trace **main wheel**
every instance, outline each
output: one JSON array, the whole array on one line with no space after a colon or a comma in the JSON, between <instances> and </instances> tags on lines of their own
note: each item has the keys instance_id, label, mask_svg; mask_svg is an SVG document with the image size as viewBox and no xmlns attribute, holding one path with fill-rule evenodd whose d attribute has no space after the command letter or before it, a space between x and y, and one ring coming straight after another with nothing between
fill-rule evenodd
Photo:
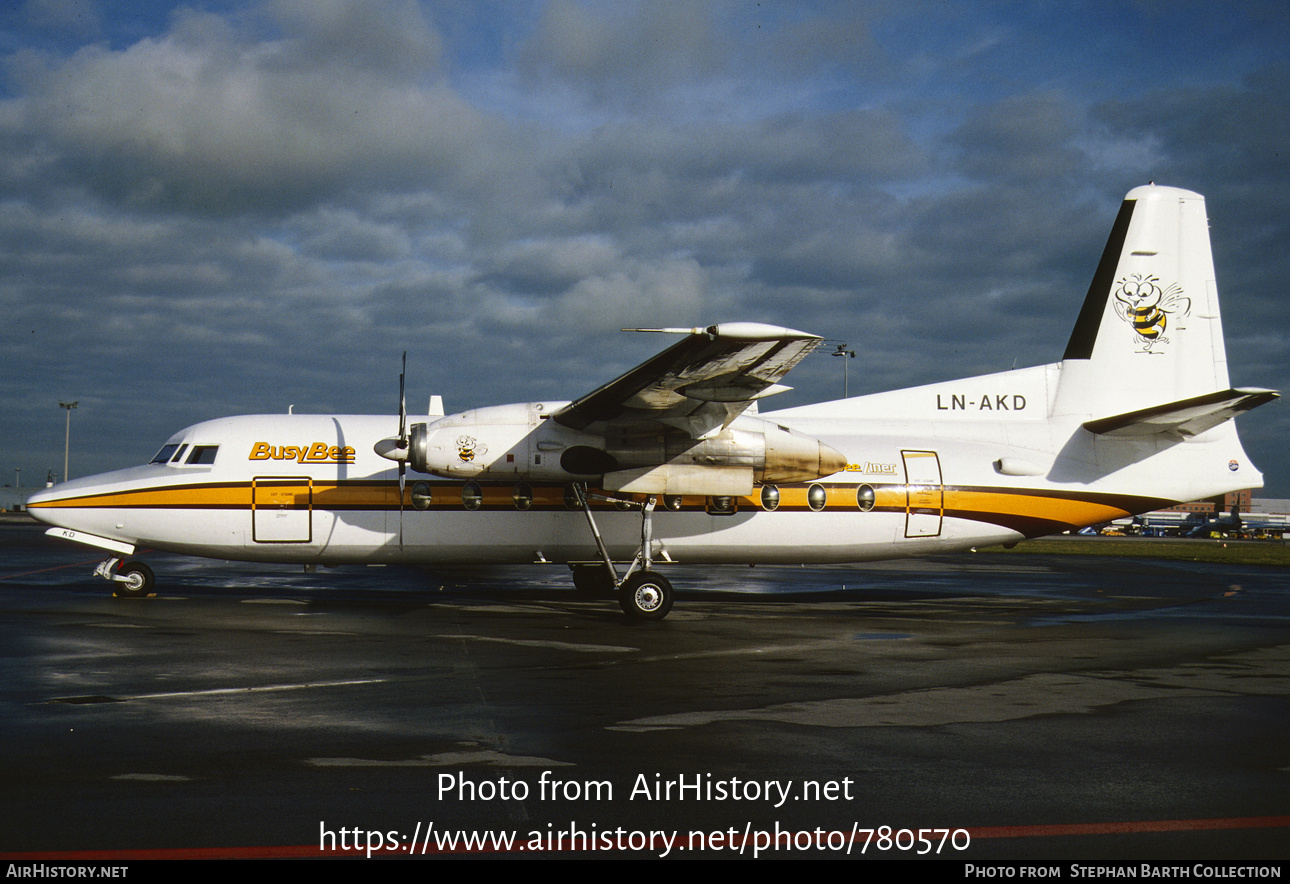
<instances>
[{"instance_id":1,"label":"main wheel","mask_svg":"<svg viewBox=\"0 0 1290 884\"><path fill-rule=\"evenodd\" d=\"M621 609L630 617L638 620L657 621L664 619L671 610L673 603L673 589L669 581L660 574L646 571L637 573L628 578L619 590L619 601Z\"/></svg>"},{"instance_id":2,"label":"main wheel","mask_svg":"<svg viewBox=\"0 0 1290 884\"><path fill-rule=\"evenodd\" d=\"M614 587L606 568L602 565L592 564L578 564L572 566L572 577L574 585L579 595L591 598L605 598L612 594Z\"/></svg>"},{"instance_id":3,"label":"main wheel","mask_svg":"<svg viewBox=\"0 0 1290 884\"><path fill-rule=\"evenodd\" d=\"M155 582L155 576L151 568L143 562L137 561L129 561L120 566L118 572L125 580L113 580L114 594L121 596L134 598L145 597L151 592Z\"/></svg>"}]
</instances>

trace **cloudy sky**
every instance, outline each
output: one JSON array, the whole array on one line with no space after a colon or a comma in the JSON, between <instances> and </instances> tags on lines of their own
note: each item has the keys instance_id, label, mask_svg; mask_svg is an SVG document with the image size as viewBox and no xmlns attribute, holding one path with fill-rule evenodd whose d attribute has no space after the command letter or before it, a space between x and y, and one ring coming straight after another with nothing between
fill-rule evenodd
<instances>
[{"instance_id":1,"label":"cloudy sky","mask_svg":"<svg viewBox=\"0 0 1290 884\"><path fill-rule=\"evenodd\" d=\"M486 404L575 398L647 357L664 342L618 328L752 319L799 328L851 345L850 392L870 392L1058 360L1124 192L1151 179L1207 195L1234 384L1290 389L1290 158L1290 3L1270 2L680 2L279 0L174 4L141 0L29 0L0 10L0 481L35 484L62 467L63 399L80 402L72 418L72 476L145 462L175 429L215 416L261 412L395 412L400 352L408 351L410 410L440 392L450 411ZM1290 407L1282 401L1240 419L1244 443L1269 480L1263 496L1290 497ZM842 395L842 361L818 355L794 370L783 406Z\"/></svg>"}]
</instances>

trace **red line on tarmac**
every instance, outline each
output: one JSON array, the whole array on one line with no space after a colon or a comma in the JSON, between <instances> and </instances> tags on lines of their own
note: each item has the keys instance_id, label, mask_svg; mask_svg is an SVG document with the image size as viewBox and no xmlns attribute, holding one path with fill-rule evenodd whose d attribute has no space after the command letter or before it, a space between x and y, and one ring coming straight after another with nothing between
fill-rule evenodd
<instances>
[{"instance_id":1,"label":"red line on tarmac","mask_svg":"<svg viewBox=\"0 0 1290 884\"><path fill-rule=\"evenodd\" d=\"M38 569L26 572L6 575L0 575L0 580L9 580L47 572L98 564L102 559L99 558L90 560Z\"/></svg>"},{"instance_id":2,"label":"red line on tarmac","mask_svg":"<svg viewBox=\"0 0 1290 884\"><path fill-rule=\"evenodd\" d=\"M1013 838L1224 830L1290 827L1290 815L1260 817L1150 821L981 827L968 829L972 839ZM366 848L323 851L316 845L290 846L137 849L94 851L90 850L8 853L0 853L0 859L10 861L56 860L76 861L105 860L213 859L255 859L301 857L364 857ZM374 856L415 856L404 852L373 851Z\"/></svg>"},{"instance_id":3,"label":"red line on tarmac","mask_svg":"<svg viewBox=\"0 0 1290 884\"><path fill-rule=\"evenodd\" d=\"M1165 832L1263 828L1290 826L1290 816L1270 816L1242 818L1149 821L985 827L967 829L973 840L982 839L1082 835L1127 834Z\"/></svg>"},{"instance_id":4,"label":"red line on tarmac","mask_svg":"<svg viewBox=\"0 0 1290 884\"><path fill-rule=\"evenodd\" d=\"M73 563L47 567L26 572L4 575L0 575L0 581L14 579L47 572L98 564L103 561L102 557ZM136 557L152 551L153 550L140 550L135 553Z\"/></svg>"}]
</instances>

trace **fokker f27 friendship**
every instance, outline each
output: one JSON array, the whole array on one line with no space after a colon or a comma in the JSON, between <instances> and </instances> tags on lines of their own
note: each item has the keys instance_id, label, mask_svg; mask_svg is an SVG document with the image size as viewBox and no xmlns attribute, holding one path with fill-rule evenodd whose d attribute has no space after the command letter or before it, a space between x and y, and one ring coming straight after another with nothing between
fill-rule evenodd
<instances>
[{"instance_id":1,"label":"fokker f27 friendship","mask_svg":"<svg viewBox=\"0 0 1290 884\"><path fill-rule=\"evenodd\" d=\"M55 535L112 552L98 570L123 595L147 595L155 582L150 568L130 555L143 548L232 560L317 564L380 563L438 566L490 563L562 563L583 591L613 591L629 617L662 620L673 605L673 589L656 564L840 563L919 555L1011 543L1263 484L1240 445L1232 417L1279 396L1271 390L1230 387L1204 199L1194 192L1151 185L1131 190L1121 207L1060 363L769 412L758 411L760 400L786 389L778 382L823 340L811 334L752 322L655 331L681 333L681 340L629 372L572 402L512 404L416 418L384 416L260 415L211 420L175 433L147 465L62 483L32 496L27 506Z\"/></svg>"}]
</instances>

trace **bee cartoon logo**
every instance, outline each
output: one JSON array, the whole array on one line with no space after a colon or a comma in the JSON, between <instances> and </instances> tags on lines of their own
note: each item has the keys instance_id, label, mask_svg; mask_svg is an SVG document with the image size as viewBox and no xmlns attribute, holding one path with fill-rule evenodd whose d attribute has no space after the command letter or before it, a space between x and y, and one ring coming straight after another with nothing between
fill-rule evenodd
<instances>
[{"instance_id":1,"label":"bee cartoon logo","mask_svg":"<svg viewBox=\"0 0 1290 884\"><path fill-rule=\"evenodd\" d=\"M1173 315L1180 319L1190 313L1191 299L1183 296L1181 286L1175 283L1163 288L1158 277L1142 274L1133 274L1118 281L1113 303L1118 316L1130 324L1142 346L1141 352L1160 352L1152 349L1155 345L1169 343L1169 338L1165 334L1169 317Z\"/></svg>"},{"instance_id":2,"label":"bee cartoon logo","mask_svg":"<svg viewBox=\"0 0 1290 884\"><path fill-rule=\"evenodd\" d=\"M468 435L459 436L456 441L459 459L463 462L472 462L476 456L482 456L487 453L487 446L479 443L477 439Z\"/></svg>"}]
</instances>

